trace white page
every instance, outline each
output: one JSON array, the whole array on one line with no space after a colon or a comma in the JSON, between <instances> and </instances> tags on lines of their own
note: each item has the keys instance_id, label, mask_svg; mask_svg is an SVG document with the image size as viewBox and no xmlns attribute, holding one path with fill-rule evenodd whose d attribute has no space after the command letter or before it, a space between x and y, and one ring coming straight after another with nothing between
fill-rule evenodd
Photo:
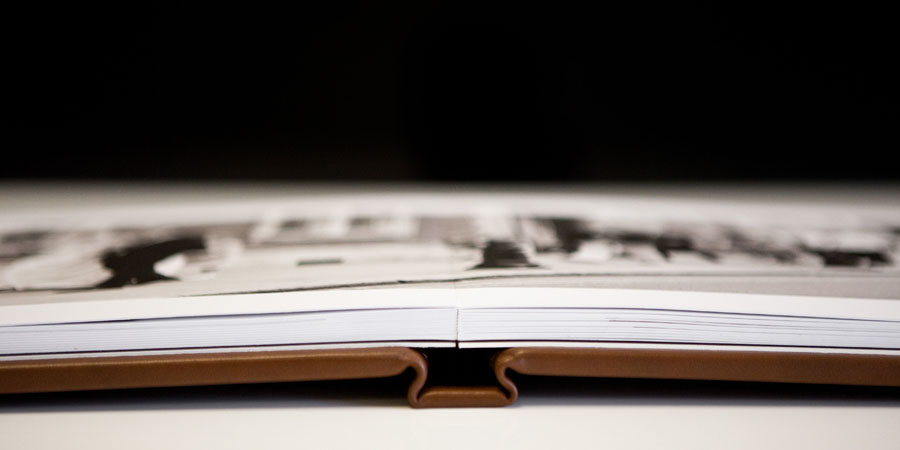
<instances>
[{"instance_id":1,"label":"white page","mask_svg":"<svg viewBox=\"0 0 900 450\"><path fill-rule=\"evenodd\" d=\"M378 289L374 290L338 290L195 297L132 299L118 301L82 302L58 304L50 303L31 305L19 305L0 307L0 326L90 322L188 317L223 316L301 312L335 311L379 309L428 308L455 308L457 303L453 289Z\"/></svg>"},{"instance_id":2,"label":"white page","mask_svg":"<svg viewBox=\"0 0 900 450\"><path fill-rule=\"evenodd\" d=\"M848 298L720 293L626 289L529 288L456 289L456 299L460 309L471 310L487 308L524 308L547 309L592 308L629 308L651 310L696 311L747 314L896 321L900 321L900 300L882 299L852 299Z\"/></svg>"},{"instance_id":3,"label":"white page","mask_svg":"<svg viewBox=\"0 0 900 450\"><path fill-rule=\"evenodd\" d=\"M110 321L117 320L239 315L276 313L401 308L459 308L464 310L486 308L627 308L657 310L723 312L728 313L900 321L900 301L817 297L612 289L518 288L411 289L369 289L312 291L175 298L134 299L111 302L94 302L5 306L0 309L0 326Z\"/></svg>"},{"instance_id":4,"label":"white page","mask_svg":"<svg viewBox=\"0 0 900 450\"><path fill-rule=\"evenodd\" d=\"M100 322L7 327L0 327L0 354L23 354L192 348L208 348L333 343L432 341L454 342L457 337L456 310L451 308L407 308L275 314L259 314L240 316L160 319L117 322Z\"/></svg>"}]
</instances>

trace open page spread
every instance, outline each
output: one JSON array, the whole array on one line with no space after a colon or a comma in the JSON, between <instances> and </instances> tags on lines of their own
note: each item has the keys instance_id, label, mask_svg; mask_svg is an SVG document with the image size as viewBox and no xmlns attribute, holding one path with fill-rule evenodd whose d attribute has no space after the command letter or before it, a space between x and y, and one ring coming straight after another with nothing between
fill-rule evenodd
<instances>
[{"instance_id":1,"label":"open page spread","mask_svg":"<svg viewBox=\"0 0 900 450\"><path fill-rule=\"evenodd\" d=\"M7 209L0 219L0 356L271 347L297 345L351 345L399 343L421 346L502 346L511 342L570 345L648 343L900 350L900 208L857 204L740 202L577 193L384 193L360 191L237 201L99 205L58 208Z\"/></svg>"}]
</instances>

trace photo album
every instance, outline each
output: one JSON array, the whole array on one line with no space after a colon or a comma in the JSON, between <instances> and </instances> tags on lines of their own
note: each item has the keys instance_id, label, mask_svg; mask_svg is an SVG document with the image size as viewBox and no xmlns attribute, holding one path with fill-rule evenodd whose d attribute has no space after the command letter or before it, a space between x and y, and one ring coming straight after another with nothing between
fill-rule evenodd
<instances>
[{"instance_id":1,"label":"photo album","mask_svg":"<svg viewBox=\"0 0 900 450\"><path fill-rule=\"evenodd\" d=\"M375 192L358 191L294 197L208 202L135 203L78 208L12 209L0 214L0 362L92 357L380 347L439 348L505 348L514 347L743 349L819 353L900 354L900 209L851 204L731 201L575 193Z\"/></svg>"}]
</instances>

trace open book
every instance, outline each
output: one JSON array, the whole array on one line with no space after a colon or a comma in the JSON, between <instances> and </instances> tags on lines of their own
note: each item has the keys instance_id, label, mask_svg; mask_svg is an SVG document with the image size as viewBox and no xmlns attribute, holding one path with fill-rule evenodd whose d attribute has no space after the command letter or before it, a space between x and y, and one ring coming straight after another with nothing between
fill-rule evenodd
<instances>
[{"instance_id":1,"label":"open book","mask_svg":"<svg viewBox=\"0 0 900 450\"><path fill-rule=\"evenodd\" d=\"M0 218L0 357L4 360L92 356L374 346L497 348L516 346L635 347L676 346L900 354L900 208L859 204L734 202L606 195L599 193L409 193L360 191L233 201L144 203L7 210Z\"/></svg>"}]
</instances>

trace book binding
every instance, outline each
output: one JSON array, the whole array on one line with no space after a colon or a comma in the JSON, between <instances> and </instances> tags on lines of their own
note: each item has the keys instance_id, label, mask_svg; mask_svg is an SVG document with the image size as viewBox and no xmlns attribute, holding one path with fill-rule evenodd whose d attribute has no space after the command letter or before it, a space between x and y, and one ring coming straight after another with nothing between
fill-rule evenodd
<instances>
[{"instance_id":1,"label":"book binding","mask_svg":"<svg viewBox=\"0 0 900 450\"><path fill-rule=\"evenodd\" d=\"M414 374L408 390L408 402L414 408L491 407L512 405L520 394L511 374L550 376L763 382L900 387L900 356L872 354L786 352L735 350L643 349L521 347L499 350L486 364L496 377L496 384L474 386L428 385L429 365L426 356L418 350L401 347L350 349L242 352L197 354L51 359L0 362L0 394L211 385L381 378L398 376L408 371Z\"/></svg>"}]
</instances>

